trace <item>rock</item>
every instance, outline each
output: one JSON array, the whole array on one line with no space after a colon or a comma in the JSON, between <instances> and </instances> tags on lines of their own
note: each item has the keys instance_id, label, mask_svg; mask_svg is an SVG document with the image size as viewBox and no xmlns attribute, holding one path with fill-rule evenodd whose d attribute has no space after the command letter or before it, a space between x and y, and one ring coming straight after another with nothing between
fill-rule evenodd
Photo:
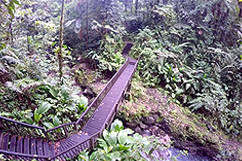
<instances>
[{"instance_id":1,"label":"rock","mask_svg":"<svg viewBox=\"0 0 242 161\"><path fill-rule=\"evenodd\" d=\"M82 94L88 98L89 99L96 97L97 95L98 94L94 93L93 89L91 87L87 86L85 90L84 90Z\"/></svg>"},{"instance_id":2,"label":"rock","mask_svg":"<svg viewBox=\"0 0 242 161\"><path fill-rule=\"evenodd\" d=\"M136 134L137 133L140 133L141 131L141 129L138 125L135 129Z\"/></svg>"},{"instance_id":3,"label":"rock","mask_svg":"<svg viewBox=\"0 0 242 161\"><path fill-rule=\"evenodd\" d=\"M154 114L153 117L155 121L159 118L158 114Z\"/></svg>"},{"instance_id":4,"label":"rock","mask_svg":"<svg viewBox=\"0 0 242 161\"><path fill-rule=\"evenodd\" d=\"M161 143L165 145L169 145L171 143L171 139L170 138L167 134L159 139Z\"/></svg>"},{"instance_id":5,"label":"rock","mask_svg":"<svg viewBox=\"0 0 242 161\"><path fill-rule=\"evenodd\" d=\"M137 126L137 123L133 122L126 122L126 125L130 128L132 129L133 128Z\"/></svg>"},{"instance_id":6,"label":"rock","mask_svg":"<svg viewBox=\"0 0 242 161\"><path fill-rule=\"evenodd\" d=\"M144 122L145 124L150 125L154 124L156 121L156 119L152 116L147 116L149 117L145 117Z\"/></svg>"},{"instance_id":7,"label":"rock","mask_svg":"<svg viewBox=\"0 0 242 161\"><path fill-rule=\"evenodd\" d=\"M158 133L156 131L160 128L156 126L153 126L149 128L152 134L152 135L156 135Z\"/></svg>"},{"instance_id":8,"label":"rock","mask_svg":"<svg viewBox=\"0 0 242 161\"><path fill-rule=\"evenodd\" d=\"M171 156L172 156L171 151L167 149L161 150L158 149L154 151L153 154L156 160L160 160L158 161L164 160L166 161L170 160Z\"/></svg>"},{"instance_id":9,"label":"rock","mask_svg":"<svg viewBox=\"0 0 242 161\"><path fill-rule=\"evenodd\" d=\"M148 130L144 130L144 135L149 136L151 135L151 132Z\"/></svg>"},{"instance_id":10,"label":"rock","mask_svg":"<svg viewBox=\"0 0 242 161\"><path fill-rule=\"evenodd\" d=\"M147 129L148 127L148 126L142 123L140 123L140 128L143 129Z\"/></svg>"}]
</instances>

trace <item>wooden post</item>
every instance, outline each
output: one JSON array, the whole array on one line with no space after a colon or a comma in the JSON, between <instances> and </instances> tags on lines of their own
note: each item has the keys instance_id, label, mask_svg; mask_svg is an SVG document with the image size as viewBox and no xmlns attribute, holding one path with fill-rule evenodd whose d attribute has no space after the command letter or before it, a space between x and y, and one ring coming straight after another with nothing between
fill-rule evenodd
<instances>
[{"instance_id":1,"label":"wooden post","mask_svg":"<svg viewBox=\"0 0 242 161\"><path fill-rule=\"evenodd\" d=\"M68 136L68 132L66 128L66 126L63 127L65 135L66 136Z\"/></svg>"}]
</instances>

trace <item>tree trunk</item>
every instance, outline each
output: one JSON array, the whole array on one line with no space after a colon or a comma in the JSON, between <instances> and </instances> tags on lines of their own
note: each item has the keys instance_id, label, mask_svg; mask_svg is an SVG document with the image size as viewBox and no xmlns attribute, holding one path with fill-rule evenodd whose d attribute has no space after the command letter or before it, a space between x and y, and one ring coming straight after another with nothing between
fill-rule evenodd
<instances>
[{"instance_id":1,"label":"tree trunk","mask_svg":"<svg viewBox=\"0 0 242 161\"><path fill-rule=\"evenodd\" d=\"M9 25L10 39L11 44L13 44L13 36L12 23L12 18L11 21Z\"/></svg>"},{"instance_id":2,"label":"tree trunk","mask_svg":"<svg viewBox=\"0 0 242 161\"><path fill-rule=\"evenodd\" d=\"M87 27L86 28L87 31L86 32L87 36L86 34L86 49L88 49L88 40L89 42L88 38L89 34L88 31L89 27L88 23L89 21L89 15L88 17L89 11L89 3L88 5L89 1L87 0L87 6L86 7L87 13L86 17L87 15L86 23Z\"/></svg>"},{"instance_id":3,"label":"tree trunk","mask_svg":"<svg viewBox=\"0 0 242 161\"><path fill-rule=\"evenodd\" d=\"M64 28L63 30L64 16L64 0L62 0L61 16L60 23L59 38L59 46L58 57L59 73L60 75L59 76L61 84L62 84L62 80L63 70L62 72L63 62L62 48L63 46L63 34Z\"/></svg>"},{"instance_id":4,"label":"tree trunk","mask_svg":"<svg viewBox=\"0 0 242 161\"><path fill-rule=\"evenodd\" d=\"M237 16L242 17L242 2L238 2L239 8L240 12L239 10L239 15Z\"/></svg>"},{"instance_id":5,"label":"tree trunk","mask_svg":"<svg viewBox=\"0 0 242 161\"><path fill-rule=\"evenodd\" d=\"M138 4L138 0L136 0L135 3L135 14L137 17Z\"/></svg>"}]
</instances>

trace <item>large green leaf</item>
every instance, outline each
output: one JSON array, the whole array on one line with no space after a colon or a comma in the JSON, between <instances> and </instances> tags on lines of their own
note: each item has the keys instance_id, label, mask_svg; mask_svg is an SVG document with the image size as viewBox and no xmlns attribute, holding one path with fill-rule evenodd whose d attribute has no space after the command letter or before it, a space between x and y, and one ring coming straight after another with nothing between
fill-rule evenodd
<instances>
[{"instance_id":1,"label":"large green leaf","mask_svg":"<svg viewBox=\"0 0 242 161\"><path fill-rule=\"evenodd\" d=\"M6 46L4 43L0 43L0 50L4 49Z\"/></svg>"},{"instance_id":2,"label":"large green leaf","mask_svg":"<svg viewBox=\"0 0 242 161\"><path fill-rule=\"evenodd\" d=\"M111 125L110 131L119 131L123 129L123 127L124 129L123 124L120 120L116 119Z\"/></svg>"},{"instance_id":3,"label":"large green leaf","mask_svg":"<svg viewBox=\"0 0 242 161\"><path fill-rule=\"evenodd\" d=\"M109 146L115 146L117 143L117 136L118 132L115 132L113 131L107 134L104 133L103 135L105 136L103 136L105 140Z\"/></svg>"},{"instance_id":4,"label":"large green leaf","mask_svg":"<svg viewBox=\"0 0 242 161\"><path fill-rule=\"evenodd\" d=\"M57 88L56 90L54 86L50 86L46 87L48 88L50 94L55 98L57 98L59 90L58 92Z\"/></svg>"},{"instance_id":5,"label":"large green leaf","mask_svg":"<svg viewBox=\"0 0 242 161\"><path fill-rule=\"evenodd\" d=\"M44 127L45 126L49 129L55 127L51 122L43 122Z\"/></svg>"},{"instance_id":6,"label":"large green leaf","mask_svg":"<svg viewBox=\"0 0 242 161\"><path fill-rule=\"evenodd\" d=\"M42 114L38 114L36 111L38 110L35 110L34 115L34 122L38 123L41 118L42 118Z\"/></svg>"},{"instance_id":7,"label":"large green leaf","mask_svg":"<svg viewBox=\"0 0 242 161\"><path fill-rule=\"evenodd\" d=\"M20 4L18 0L13 0L11 1L20 6Z\"/></svg>"},{"instance_id":8,"label":"large green leaf","mask_svg":"<svg viewBox=\"0 0 242 161\"><path fill-rule=\"evenodd\" d=\"M43 101L40 105L38 109L36 111L37 114L43 114L47 112L51 107L52 105L48 102Z\"/></svg>"},{"instance_id":9,"label":"large green leaf","mask_svg":"<svg viewBox=\"0 0 242 161\"><path fill-rule=\"evenodd\" d=\"M86 106L88 105L88 98L84 96L81 96L79 100L79 104Z\"/></svg>"},{"instance_id":10,"label":"large green leaf","mask_svg":"<svg viewBox=\"0 0 242 161\"><path fill-rule=\"evenodd\" d=\"M52 120L53 120L53 125L55 126L59 126L61 122L60 121L57 116L54 116Z\"/></svg>"},{"instance_id":11,"label":"large green leaf","mask_svg":"<svg viewBox=\"0 0 242 161\"><path fill-rule=\"evenodd\" d=\"M130 129L124 129L126 130L121 130L118 135L118 140L120 144L124 144L128 142L129 136L127 135L133 134L133 131Z\"/></svg>"}]
</instances>

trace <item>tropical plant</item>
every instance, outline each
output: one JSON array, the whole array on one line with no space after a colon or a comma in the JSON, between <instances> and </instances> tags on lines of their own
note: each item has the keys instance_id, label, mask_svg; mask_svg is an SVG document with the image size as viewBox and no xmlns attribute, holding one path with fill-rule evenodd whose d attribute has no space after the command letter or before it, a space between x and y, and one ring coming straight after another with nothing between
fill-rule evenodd
<instances>
[{"instance_id":1,"label":"tropical plant","mask_svg":"<svg viewBox=\"0 0 242 161\"><path fill-rule=\"evenodd\" d=\"M98 145L96 149L90 154L92 155L88 155L88 152L83 152L78 156L77 160L83 161L83 160L87 161L96 160L130 160L146 160L146 158L154 158L154 156L152 156L153 151L157 149L161 149L165 148L159 141L154 138L150 137L149 138L145 137L143 137L129 129L123 129L123 125L121 121L117 120L115 120L112 124L109 132L105 129L102 136L102 138L98 138Z\"/></svg>"},{"instance_id":2,"label":"tropical plant","mask_svg":"<svg viewBox=\"0 0 242 161\"><path fill-rule=\"evenodd\" d=\"M123 45L121 39L113 34L111 36L111 34L105 36L105 39L101 40L101 43L99 47L95 50L90 51L86 56L87 57L92 59L93 61L93 66L99 67L98 68L98 70L102 72L109 71L109 72L113 72L117 70L123 64L125 59L124 58L121 54L121 52Z\"/></svg>"}]
</instances>

